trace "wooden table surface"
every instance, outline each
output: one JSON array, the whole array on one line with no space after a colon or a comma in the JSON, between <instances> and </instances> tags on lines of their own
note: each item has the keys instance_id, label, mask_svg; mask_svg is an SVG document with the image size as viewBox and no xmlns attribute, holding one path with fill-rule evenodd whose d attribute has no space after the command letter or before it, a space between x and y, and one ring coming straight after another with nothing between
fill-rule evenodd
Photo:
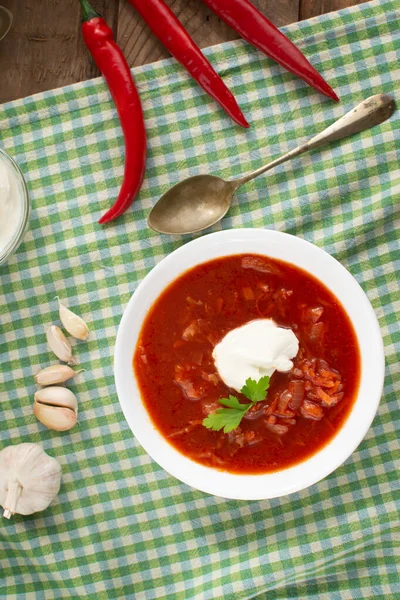
<instances>
[{"instance_id":1,"label":"wooden table surface","mask_svg":"<svg viewBox=\"0 0 400 600\"><path fill-rule=\"evenodd\" d=\"M14 16L14 23L8 36L0 42L0 103L86 79L99 74L85 48L80 33L80 6L78 0L0 0L0 4L11 10ZM135 66L159 60L169 55L126 0L92 0L93 7L104 16L112 27L118 42L122 48L130 66ZM237 38L236 34L220 20L199 0L166 0L200 47L204 47ZM255 4L277 27L358 3L363 0L253 0Z\"/></svg>"}]
</instances>

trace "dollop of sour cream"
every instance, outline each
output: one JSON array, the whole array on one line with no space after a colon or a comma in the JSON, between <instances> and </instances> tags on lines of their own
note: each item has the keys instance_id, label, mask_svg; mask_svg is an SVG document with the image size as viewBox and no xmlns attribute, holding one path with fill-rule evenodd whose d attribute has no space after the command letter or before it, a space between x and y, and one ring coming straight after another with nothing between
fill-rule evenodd
<instances>
[{"instance_id":1,"label":"dollop of sour cream","mask_svg":"<svg viewBox=\"0 0 400 600\"><path fill-rule=\"evenodd\" d=\"M247 379L251 378L257 381L264 376L271 376L275 370L287 373L293 366L291 359L296 356L299 348L299 342L292 330L279 327L272 319L258 319L249 322L242 326L234 329L227 333L220 343L215 346L213 356L216 367L221 378L227 386L238 391L244 386Z\"/></svg>"},{"instance_id":2,"label":"dollop of sour cream","mask_svg":"<svg viewBox=\"0 0 400 600\"><path fill-rule=\"evenodd\" d=\"M22 198L21 191L17 176L12 167L0 154L0 252L5 249L14 237L21 221L22 215Z\"/></svg>"}]
</instances>

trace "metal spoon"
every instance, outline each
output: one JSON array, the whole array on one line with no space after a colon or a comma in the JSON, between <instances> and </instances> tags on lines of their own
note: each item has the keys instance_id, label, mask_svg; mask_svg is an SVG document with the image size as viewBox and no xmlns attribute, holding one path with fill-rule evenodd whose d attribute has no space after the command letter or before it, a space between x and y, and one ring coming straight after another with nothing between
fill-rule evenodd
<instances>
[{"instance_id":1,"label":"metal spoon","mask_svg":"<svg viewBox=\"0 0 400 600\"><path fill-rule=\"evenodd\" d=\"M148 224L152 229L161 233L174 234L186 234L200 231L218 222L227 212L230 207L233 196L239 187L270 169L309 150L317 148L325 144L348 137L382 123L392 115L395 109L395 101L390 95L379 94L368 98L316 136L277 159L239 179L228 181L213 175L199 175L188 178L174 186L160 198L150 213L148 219Z\"/></svg>"}]
</instances>

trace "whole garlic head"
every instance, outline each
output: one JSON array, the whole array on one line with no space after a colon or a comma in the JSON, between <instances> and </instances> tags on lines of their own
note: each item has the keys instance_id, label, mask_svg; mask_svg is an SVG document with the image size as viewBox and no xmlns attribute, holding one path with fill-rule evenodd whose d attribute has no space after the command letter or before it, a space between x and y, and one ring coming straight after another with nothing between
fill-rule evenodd
<instances>
[{"instance_id":1,"label":"whole garlic head","mask_svg":"<svg viewBox=\"0 0 400 600\"><path fill-rule=\"evenodd\" d=\"M30 443L23 443L18 445L11 445L0 451L0 504L4 509L3 516L9 519L15 513L27 515L46 509L59 492L61 477L61 467L57 460L46 454L38 444Z\"/></svg>"}]
</instances>

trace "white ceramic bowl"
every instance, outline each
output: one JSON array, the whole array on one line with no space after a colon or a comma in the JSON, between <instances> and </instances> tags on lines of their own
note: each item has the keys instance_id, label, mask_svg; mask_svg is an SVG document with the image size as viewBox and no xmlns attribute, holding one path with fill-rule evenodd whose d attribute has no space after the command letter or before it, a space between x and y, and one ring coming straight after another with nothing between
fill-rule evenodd
<instances>
[{"instance_id":1,"label":"white ceramic bowl","mask_svg":"<svg viewBox=\"0 0 400 600\"><path fill-rule=\"evenodd\" d=\"M0 147L0 161L4 161L13 171L15 175L21 198L22 207L21 208L21 216L17 227L13 233L13 235L5 247L0 248L0 266L7 262L10 257L14 254L22 242L29 224L30 214L30 198L26 182L23 174L16 162L2 149Z\"/></svg>"},{"instance_id":2,"label":"white ceramic bowl","mask_svg":"<svg viewBox=\"0 0 400 600\"><path fill-rule=\"evenodd\" d=\"M343 463L354 451L366 434L377 411L382 391L384 375L384 356L382 340L376 316L366 296L352 275L338 262L323 250L297 237L276 231L259 229L236 229L214 233L197 239L181 247L162 260L143 280L131 298L122 318L117 335L115 357L115 377L118 396L125 416L134 435L151 457L168 472L185 483L204 492L227 498L249 500L274 498L298 491L320 481ZM361 375L358 395L351 412L343 426L329 444L307 460L288 469L261 475L241 475L228 473L204 466L187 458L170 445L153 425L142 401L132 366L133 354L142 325L150 307L168 284L191 267L218 257L243 253L256 253L283 260L303 268L324 283L341 302L352 322L357 336L361 354Z\"/></svg>"}]
</instances>

